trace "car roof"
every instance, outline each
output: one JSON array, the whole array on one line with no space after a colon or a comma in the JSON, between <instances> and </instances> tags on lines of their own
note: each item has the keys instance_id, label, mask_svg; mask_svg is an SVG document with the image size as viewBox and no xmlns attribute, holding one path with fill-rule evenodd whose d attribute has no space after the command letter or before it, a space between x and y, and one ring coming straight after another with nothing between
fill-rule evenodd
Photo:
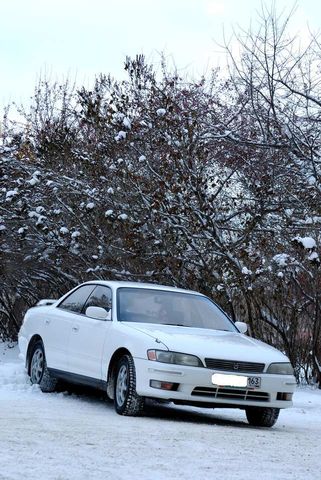
<instances>
[{"instance_id":1,"label":"car roof","mask_svg":"<svg viewBox=\"0 0 321 480\"><path fill-rule=\"evenodd\" d=\"M190 290L169 286L153 283L141 282L119 281L92 280L85 283L81 285L92 284L103 285L108 286L114 289L122 288L126 287L127 288L145 288L158 290L169 291L194 294L203 295L196 291Z\"/></svg>"}]
</instances>

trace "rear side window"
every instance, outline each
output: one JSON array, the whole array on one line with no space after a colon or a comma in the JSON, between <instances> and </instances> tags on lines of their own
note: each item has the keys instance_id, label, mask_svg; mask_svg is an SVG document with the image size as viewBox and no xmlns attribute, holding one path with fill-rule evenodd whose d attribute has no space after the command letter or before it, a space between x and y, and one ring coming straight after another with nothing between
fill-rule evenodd
<instances>
[{"instance_id":1,"label":"rear side window","mask_svg":"<svg viewBox=\"0 0 321 480\"><path fill-rule=\"evenodd\" d=\"M58 307L69 311L77 313L81 313L82 310L87 299L96 287L93 285L84 285L72 293L65 299L60 303Z\"/></svg>"},{"instance_id":2,"label":"rear side window","mask_svg":"<svg viewBox=\"0 0 321 480\"><path fill-rule=\"evenodd\" d=\"M83 312L84 313L89 306L94 306L101 307L107 310L108 312L111 308L112 304L112 293L110 288L105 286L97 286L94 290L90 295L84 307Z\"/></svg>"}]
</instances>

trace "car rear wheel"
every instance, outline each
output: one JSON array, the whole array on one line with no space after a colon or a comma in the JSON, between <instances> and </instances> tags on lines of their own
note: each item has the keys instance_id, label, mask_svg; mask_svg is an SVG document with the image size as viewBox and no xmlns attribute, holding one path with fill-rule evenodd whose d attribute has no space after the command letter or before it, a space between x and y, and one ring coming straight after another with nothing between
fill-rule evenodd
<instances>
[{"instance_id":1,"label":"car rear wheel","mask_svg":"<svg viewBox=\"0 0 321 480\"><path fill-rule=\"evenodd\" d=\"M271 427L275 424L277 420L279 415L280 409L276 408L252 407L248 407L246 410L246 414L249 424L254 426Z\"/></svg>"},{"instance_id":2,"label":"car rear wheel","mask_svg":"<svg viewBox=\"0 0 321 480\"><path fill-rule=\"evenodd\" d=\"M133 359L130 355L124 355L120 360L117 366L116 373L114 400L115 409L118 414L129 416L137 416L143 411L144 403L143 397L139 396L136 391L136 376L135 367Z\"/></svg>"},{"instance_id":3,"label":"car rear wheel","mask_svg":"<svg viewBox=\"0 0 321 480\"><path fill-rule=\"evenodd\" d=\"M43 392L53 392L57 385L57 379L48 371L46 361L44 349L43 345L41 340L34 345L30 359L29 369L31 384L38 384Z\"/></svg>"}]
</instances>

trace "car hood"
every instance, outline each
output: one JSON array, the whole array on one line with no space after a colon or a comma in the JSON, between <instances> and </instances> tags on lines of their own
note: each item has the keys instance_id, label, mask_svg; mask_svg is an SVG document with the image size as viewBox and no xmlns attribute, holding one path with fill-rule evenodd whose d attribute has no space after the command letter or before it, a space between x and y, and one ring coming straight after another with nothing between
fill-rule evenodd
<instances>
[{"instance_id":1,"label":"car hood","mask_svg":"<svg viewBox=\"0 0 321 480\"><path fill-rule=\"evenodd\" d=\"M192 354L202 358L211 358L254 362L267 363L288 361L287 357L273 347L259 341L237 332L231 332L207 329L161 325L126 322L127 326L151 337L155 340L165 345L169 350Z\"/></svg>"}]
</instances>

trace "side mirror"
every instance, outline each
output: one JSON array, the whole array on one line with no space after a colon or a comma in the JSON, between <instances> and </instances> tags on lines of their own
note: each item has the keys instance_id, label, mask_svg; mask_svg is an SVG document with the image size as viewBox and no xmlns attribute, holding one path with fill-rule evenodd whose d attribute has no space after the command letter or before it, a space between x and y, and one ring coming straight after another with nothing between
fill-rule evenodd
<instances>
[{"instance_id":1,"label":"side mirror","mask_svg":"<svg viewBox=\"0 0 321 480\"><path fill-rule=\"evenodd\" d=\"M240 332L240 333L244 334L246 333L248 328L246 323L238 321L237 322L236 320L235 325L238 329Z\"/></svg>"},{"instance_id":2,"label":"side mirror","mask_svg":"<svg viewBox=\"0 0 321 480\"><path fill-rule=\"evenodd\" d=\"M86 316L96 319L101 320L111 320L111 310L110 310L107 312L104 308L95 306L88 306L85 312Z\"/></svg>"}]
</instances>

